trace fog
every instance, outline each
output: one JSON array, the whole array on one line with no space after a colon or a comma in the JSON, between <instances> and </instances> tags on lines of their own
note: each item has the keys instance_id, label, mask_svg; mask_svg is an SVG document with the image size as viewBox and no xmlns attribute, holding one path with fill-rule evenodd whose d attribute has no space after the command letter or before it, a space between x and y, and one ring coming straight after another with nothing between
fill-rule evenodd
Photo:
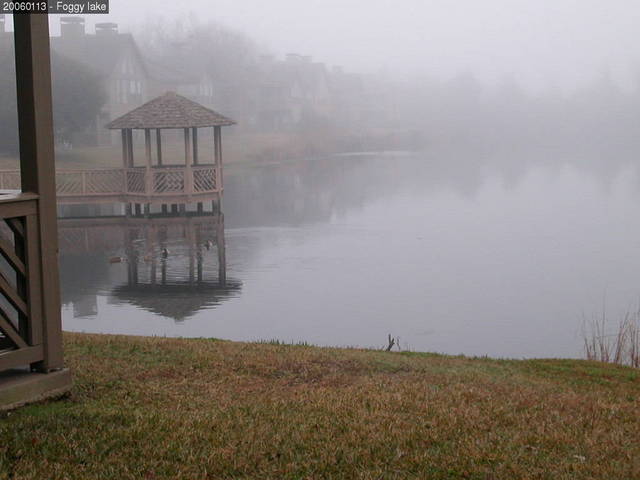
<instances>
[{"instance_id":1,"label":"fog","mask_svg":"<svg viewBox=\"0 0 640 480\"><path fill-rule=\"evenodd\" d=\"M637 40L640 6L636 1L479 1L189 0L181 3L112 0L110 15L50 18L56 159L60 179L75 169L100 169L110 182L69 181L63 194L80 195L79 189L131 188L118 174L152 179L136 186L157 195L187 191L193 165L217 188L221 171L210 168L215 156L211 129L198 133L200 163L189 164L189 139L178 129L163 131L162 162L151 154L151 137L138 129L131 134L131 148L123 153L120 132L107 130L106 124L170 90L236 121L236 126L224 126L224 215L220 215L220 189L196 205L175 204L172 196L133 211L120 205L68 205L59 212L73 218L62 239L65 328L86 331L247 339L276 338L330 345L374 345L390 333L412 339L414 349L496 356L580 356L579 325L602 308L602 298L616 319L632 308L640 293L637 287L640 223L635 213L640 191L640 44ZM0 35L0 137L2 170L15 169L17 149L15 92L11 35ZM160 252L154 229L169 231L162 240L165 272L179 281L187 309L154 308L130 293L118 296L124 283L155 278L155 262ZM221 285L213 300L191 286L199 270ZM216 231L217 258L209 242L192 242L202 228ZM120 216L125 211L121 224L93 225L90 216ZM17 173L4 171L2 188L16 188ZM222 270L234 286L229 290L217 276ZM85 252L75 251L78 238L84 238Z\"/></svg>"},{"instance_id":2,"label":"fog","mask_svg":"<svg viewBox=\"0 0 640 480\"><path fill-rule=\"evenodd\" d=\"M213 93L209 103L201 102L238 120L237 133L287 133L287 141L271 150L252 141L253 151L238 154L257 158L291 157L360 151L464 148L479 152L543 149L582 155L614 150L620 155L629 155L640 145L636 117L640 104L640 45L636 40L640 10L637 2L622 0L609 5L599 1L530 1L520 0L456 1L325 1L191 0L184 3L112 0L110 15L86 17L87 33L99 22L117 21L120 32L132 32L153 77L211 76ZM52 34L59 34L59 18L51 19ZM145 101L166 87L142 94ZM294 107L297 87L303 106ZM296 79L307 78L307 85L296 85ZM288 61L297 58L298 66Z\"/></svg>"},{"instance_id":3,"label":"fog","mask_svg":"<svg viewBox=\"0 0 640 480\"><path fill-rule=\"evenodd\" d=\"M97 23L116 22L120 33L130 32L141 54L139 80L142 84L128 99L115 99L116 85L105 84L107 103L90 136L99 136L105 122L169 89L193 97L200 81L210 81L211 96L194 99L238 121L237 133L284 133L287 137L271 149L252 138L253 149L230 153L232 159L290 157L362 151L464 148L484 152L541 149L592 155L611 150L626 156L640 145L636 118L640 103L640 44L635 40L640 21L640 5L630 0L621 0L611 4L593 0L538 1L516 0L459 1L389 0L353 1L233 0L190 0L186 2L111 0L110 15L86 15L84 31L91 36ZM69 135L70 127L59 122L58 141L69 143L102 143L80 135ZM73 58L77 50L54 41L54 51L85 64L90 54ZM51 16L51 34L59 37L61 16ZM64 88L71 81L54 74L54 84ZM100 70L98 58L89 67Z\"/></svg>"},{"instance_id":4,"label":"fog","mask_svg":"<svg viewBox=\"0 0 640 480\"><path fill-rule=\"evenodd\" d=\"M203 21L212 20L246 33L266 48L280 55L293 51L311 55L323 62L339 65L365 73L382 72L392 77L426 74L448 79L462 71L470 71L482 81L500 82L505 75L511 75L527 88L538 90L554 87L571 90L589 83L606 70L611 71L615 80L628 87L636 84L640 62L640 45L637 41L640 6L635 0L604 2L597 0L484 0L404 0L400 2L388 0L275 0L267 2L260 0L190 0L182 3L163 0L112 0L109 21L119 22L131 30L152 17L176 18L190 14ZM89 22L107 21L104 16L93 16Z\"/></svg>"}]
</instances>

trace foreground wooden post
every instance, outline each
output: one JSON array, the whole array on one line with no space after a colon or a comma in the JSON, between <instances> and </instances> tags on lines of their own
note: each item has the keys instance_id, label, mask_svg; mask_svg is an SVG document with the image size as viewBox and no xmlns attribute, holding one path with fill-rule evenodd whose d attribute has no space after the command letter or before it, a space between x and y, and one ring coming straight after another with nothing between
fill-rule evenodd
<instances>
[{"instance_id":1,"label":"foreground wooden post","mask_svg":"<svg viewBox=\"0 0 640 480\"><path fill-rule=\"evenodd\" d=\"M15 273L16 281L15 288L0 275L0 291L9 305L16 313L18 324L14 326L4 305L0 309L0 328L4 339L0 356L0 410L59 395L69 390L71 383L70 373L63 369L59 276L57 259L58 241L53 129L48 22L47 15L14 14L14 30L21 183L22 193L0 196L0 220L12 231L13 245L3 239L0 243L0 253ZM30 371L25 371L24 366L30 366Z\"/></svg>"},{"instance_id":2,"label":"foreground wooden post","mask_svg":"<svg viewBox=\"0 0 640 480\"><path fill-rule=\"evenodd\" d=\"M40 253L42 294L44 359L36 365L42 372L63 368L59 278L57 259L58 241L53 126L48 19L47 15L15 15L16 75L22 191L37 194L39 198L37 203L38 223L40 234Z\"/></svg>"}]
</instances>

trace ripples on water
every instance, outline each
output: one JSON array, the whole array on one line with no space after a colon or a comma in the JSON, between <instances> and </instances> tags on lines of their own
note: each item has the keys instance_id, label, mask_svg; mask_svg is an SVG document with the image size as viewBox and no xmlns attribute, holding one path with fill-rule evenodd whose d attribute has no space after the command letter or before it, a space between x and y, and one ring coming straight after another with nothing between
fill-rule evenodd
<instances>
[{"instance_id":1,"label":"ripples on water","mask_svg":"<svg viewBox=\"0 0 640 480\"><path fill-rule=\"evenodd\" d=\"M416 350L512 357L580 356L582 316L600 312L605 294L608 310L614 317L633 306L640 293L636 280L640 265L640 216L635 213L640 194L637 172L630 167L588 169L580 163L511 162L460 161L404 155L352 156L229 171L225 187L224 218L208 214L159 219L113 219L106 223L90 219L60 221L64 325L67 330L152 335L225 338L237 340L276 339L330 345L383 346L388 332L400 337L401 346Z\"/></svg>"}]
</instances>

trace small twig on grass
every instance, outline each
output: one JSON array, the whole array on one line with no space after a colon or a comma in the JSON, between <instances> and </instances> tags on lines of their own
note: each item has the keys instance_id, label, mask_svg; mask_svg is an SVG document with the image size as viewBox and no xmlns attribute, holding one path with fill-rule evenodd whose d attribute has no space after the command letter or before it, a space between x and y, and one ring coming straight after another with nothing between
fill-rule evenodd
<instances>
[{"instance_id":1,"label":"small twig on grass","mask_svg":"<svg viewBox=\"0 0 640 480\"><path fill-rule=\"evenodd\" d=\"M385 350L386 351L388 352L391 351L391 350L395 344L395 339L392 338L391 334L389 334L388 337L388 345Z\"/></svg>"},{"instance_id":2,"label":"small twig on grass","mask_svg":"<svg viewBox=\"0 0 640 480\"><path fill-rule=\"evenodd\" d=\"M401 350L400 343L400 339L399 337L393 338L391 334L389 334L388 337L388 344L386 348L383 349L387 352L388 352L392 350L394 346L398 346L397 347L399 351Z\"/></svg>"}]
</instances>

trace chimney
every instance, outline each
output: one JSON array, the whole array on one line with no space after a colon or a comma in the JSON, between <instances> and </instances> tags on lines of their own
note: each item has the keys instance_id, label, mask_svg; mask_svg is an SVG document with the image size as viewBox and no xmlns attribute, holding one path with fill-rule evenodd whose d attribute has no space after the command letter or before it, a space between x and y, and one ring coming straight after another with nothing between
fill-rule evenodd
<instances>
[{"instance_id":1,"label":"chimney","mask_svg":"<svg viewBox=\"0 0 640 480\"><path fill-rule=\"evenodd\" d=\"M118 24L110 22L106 22L102 23L96 23L95 28L96 35L113 35L118 33Z\"/></svg>"},{"instance_id":2,"label":"chimney","mask_svg":"<svg viewBox=\"0 0 640 480\"><path fill-rule=\"evenodd\" d=\"M286 56L286 61L291 63L300 62L302 58L301 55L300 55L296 53L288 53Z\"/></svg>"},{"instance_id":3,"label":"chimney","mask_svg":"<svg viewBox=\"0 0 640 480\"><path fill-rule=\"evenodd\" d=\"M76 40L83 37L85 33L85 21L83 17L61 17L60 22L61 33L61 37L65 39Z\"/></svg>"}]
</instances>

